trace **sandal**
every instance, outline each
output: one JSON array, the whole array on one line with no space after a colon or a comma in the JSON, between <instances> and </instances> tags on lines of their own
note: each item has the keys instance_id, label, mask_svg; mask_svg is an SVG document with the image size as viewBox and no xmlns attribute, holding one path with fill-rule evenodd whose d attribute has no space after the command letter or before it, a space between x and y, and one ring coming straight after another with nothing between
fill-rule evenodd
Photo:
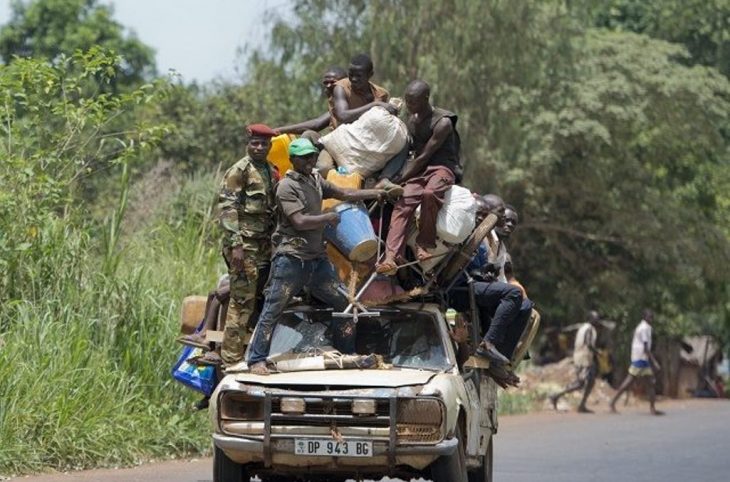
<instances>
[{"instance_id":1,"label":"sandal","mask_svg":"<svg viewBox=\"0 0 730 482\"><path fill-rule=\"evenodd\" d=\"M490 361L490 365L495 366L504 366L509 364L510 360L501 353L490 343L481 342L475 351L475 355L486 358Z\"/></svg>"},{"instance_id":2,"label":"sandal","mask_svg":"<svg viewBox=\"0 0 730 482\"><path fill-rule=\"evenodd\" d=\"M207 351L204 355L188 358L187 362L193 365L202 366L220 366L223 364L223 360L217 352L213 351Z\"/></svg>"},{"instance_id":3,"label":"sandal","mask_svg":"<svg viewBox=\"0 0 730 482\"><path fill-rule=\"evenodd\" d=\"M419 262L423 262L431 258L432 256L427 250L419 245L416 245L416 257Z\"/></svg>"},{"instance_id":4,"label":"sandal","mask_svg":"<svg viewBox=\"0 0 730 482\"><path fill-rule=\"evenodd\" d=\"M264 360L253 364L249 368L249 373L260 376L267 376L271 373L267 366L267 364Z\"/></svg>"},{"instance_id":5,"label":"sandal","mask_svg":"<svg viewBox=\"0 0 730 482\"><path fill-rule=\"evenodd\" d=\"M504 389L506 389L511 386L516 388L520 382L520 378L510 370L509 370L502 366L490 366L487 372L494 381Z\"/></svg>"},{"instance_id":6,"label":"sandal","mask_svg":"<svg viewBox=\"0 0 730 482\"><path fill-rule=\"evenodd\" d=\"M379 274L383 274L388 276L392 276L396 274L398 270L398 265L393 261L386 260L376 265L376 272Z\"/></svg>"},{"instance_id":7,"label":"sandal","mask_svg":"<svg viewBox=\"0 0 730 482\"><path fill-rule=\"evenodd\" d=\"M175 341L184 345L189 346L200 348L206 351L210 351L210 343L206 341L204 336L195 332L194 334L184 335L179 336Z\"/></svg>"}]
</instances>

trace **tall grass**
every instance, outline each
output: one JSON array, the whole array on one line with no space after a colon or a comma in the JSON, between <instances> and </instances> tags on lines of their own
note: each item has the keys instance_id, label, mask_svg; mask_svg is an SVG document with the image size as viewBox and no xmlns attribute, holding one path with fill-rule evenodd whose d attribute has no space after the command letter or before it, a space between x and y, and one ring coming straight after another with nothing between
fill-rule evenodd
<instances>
[{"instance_id":1,"label":"tall grass","mask_svg":"<svg viewBox=\"0 0 730 482\"><path fill-rule=\"evenodd\" d=\"M172 341L177 334L180 301L186 294L206 292L213 286L221 268L215 235L210 232L210 196L215 186L213 175L199 176L182 184L182 188L159 206L154 216L137 232L115 241L113 247L103 241L102 227L86 224L74 226L66 220L50 217L35 239L43 256L23 262L16 280L22 280L21 296L0 306L0 475L19 474L50 468L62 470L104 465L133 464L149 458L207 451L210 446L209 429L205 412L193 412L190 405L199 396L172 381L168 373L181 348ZM120 214L111 232L118 237Z\"/></svg>"}]
</instances>

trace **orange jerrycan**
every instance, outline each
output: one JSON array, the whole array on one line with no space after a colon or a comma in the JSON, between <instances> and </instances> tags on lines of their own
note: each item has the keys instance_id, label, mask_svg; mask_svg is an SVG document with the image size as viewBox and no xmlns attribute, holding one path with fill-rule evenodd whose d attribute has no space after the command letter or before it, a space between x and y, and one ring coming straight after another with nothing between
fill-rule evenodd
<instances>
[{"instance_id":1,"label":"orange jerrycan","mask_svg":"<svg viewBox=\"0 0 730 482\"><path fill-rule=\"evenodd\" d=\"M288 134L283 134L272 138L271 143L271 148L267 158L270 163L276 167L280 175L282 176L293 167L289 158L288 148L293 138L296 137Z\"/></svg>"},{"instance_id":2,"label":"orange jerrycan","mask_svg":"<svg viewBox=\"0 0 730 482\"><path fill-rule=\"evenodd\" d=\"M363 177L358 173L341 173L334 169L331 169L327 174L326 180L338 187L345 188L360 189L363 182ZM330 210L335 206L343 202L336 199L324 199L322 205L322 210L325 211Z\"/></svg>"}]
</instances>

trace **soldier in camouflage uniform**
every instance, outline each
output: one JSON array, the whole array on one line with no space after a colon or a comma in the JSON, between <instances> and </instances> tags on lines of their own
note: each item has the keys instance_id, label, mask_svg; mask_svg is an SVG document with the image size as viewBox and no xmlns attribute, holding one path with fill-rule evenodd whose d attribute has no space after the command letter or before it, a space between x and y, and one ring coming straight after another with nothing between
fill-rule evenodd
<instances>
[{"instance_id":1,"label":"soldier in camouflage uniform","mask_svg":"<svg viewBox=\"0 0 730 482\"><path fill-rule=\"evenodd\" d=\"M276 169L266 161L271 145L271 137L277 134L270 128L262 124L255 124L247 127L249 138L247 145L247 155L232 166L224 175L218 199L219 223L223 231L222 251L230 274L230 302L227 314L221 352L224 364L232 365L243 359L249 320L254 312L269 270L271 250L271 235L275 226L274 215L274 186L278 175Z\"/></svg>"}]
</instances>

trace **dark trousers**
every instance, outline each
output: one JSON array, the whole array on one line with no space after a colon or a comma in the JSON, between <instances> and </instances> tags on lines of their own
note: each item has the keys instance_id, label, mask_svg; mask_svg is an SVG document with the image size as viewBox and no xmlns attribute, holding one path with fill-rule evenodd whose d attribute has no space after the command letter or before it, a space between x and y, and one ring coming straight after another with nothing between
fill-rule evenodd
<instances>
[{"instance_id":1,"label":"dark trousers","mask_svg":"<svg viewBox=\"0 0 730 482\"><path fill-rule=\"evenodd\" d=\"M527 298L523 298L518 314L513 323L508 326L504 342L499 346L497 347L499 351L509 357L513 354L522 335L530 319L534 305L532 301Z\"/></svg>"},{"instance_id":2,"label":"dark trousers","mask_svg":"<svg viewBox=\"0 0 730 482\"><path fill-rule=\"evenodd\" d=\"M344 310L348 304L347 298L337 290L342 285L332 265L327 258L319 258L305 261L290 255L277 255L272 262L270 280L266 292L265 301L259 317L248 360L249 365L266 360L269 354L271 339L276 324L292 297L306 287L312 296L339 311ZM333 346L344 353L353 353L355 329L351 319L332 319L338 325L333 327Z\"/></svg>"},{"instance_id":3,"label":"dark trousers","mask_svg":"<svg viewBox=\"0 0 730 482\"><path fill-rule=\"evenodd\" d=\"M521 291L516 286L498 281L486 282L477 281L473 283L476 304L479 311L482 332L486 331L483 340L493 344L503 355L510 357L529 319L529 312L526 307L533 308L531 302L523 308L523 299ZM469 312L469 300L468 289L465 285L450 292L451 306L458 311Z\"/></svg>"}]
</instances>

